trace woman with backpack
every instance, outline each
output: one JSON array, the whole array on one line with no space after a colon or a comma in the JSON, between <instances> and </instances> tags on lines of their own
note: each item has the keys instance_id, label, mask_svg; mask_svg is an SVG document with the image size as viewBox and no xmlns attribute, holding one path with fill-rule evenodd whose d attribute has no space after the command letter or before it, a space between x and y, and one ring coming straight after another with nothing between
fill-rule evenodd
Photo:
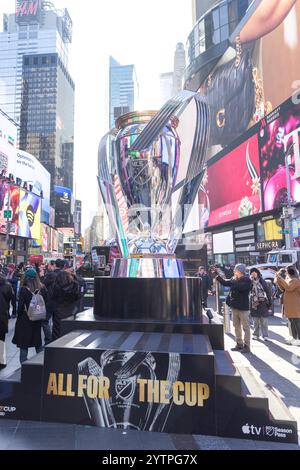
<instances>
[{"instance_id":1,"label":"woman with backpack","mask_svg":"<svg viewBox=\"0 0 300 470\"><path fill-rule=\"evenodd\" d=\"M268 324L269 311L272 305L272 299L271 292L266 282L262 277L261 272L257 268L253 268L250 272L250 276L252 281L252 285L250 293L250 313L254 323L254 327L253 340L259 340L261 332L263 341L269 341Z\"/></svg>"},{"instance_id":2,"label":"woman with backpack","mask_svg":"<svg viewBox=\"0 0 300 470\"><path fill-rule=\"evenodd\" d=\"M32 268L26 270L24 280L19 292L19 299L16 324L15 327L15 333L12 341L20 350L20 362L21 364L27 360L28 356L28 348L35 347L37 353L42 352L41 321L33 321L28 315L33 297L38 293L40 293L44 301L44 306L46 305L47 297L47 292L45 288L41 283L38 277L36 270Z\"/></svg>"}]
</instances>

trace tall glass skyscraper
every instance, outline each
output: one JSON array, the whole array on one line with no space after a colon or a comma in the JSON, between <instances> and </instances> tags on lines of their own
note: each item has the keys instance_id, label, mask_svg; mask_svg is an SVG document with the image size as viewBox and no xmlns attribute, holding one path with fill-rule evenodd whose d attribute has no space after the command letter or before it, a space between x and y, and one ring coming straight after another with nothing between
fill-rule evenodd
<instances>
[{"instance_id":1,"label":"tall glass skyscraper","mask_svg":"<svg viewBox=\"0 0 300 470\"><path fill-rule=\"evenodd\" d=\"M57 11L49 2L45 2L41 0L16 0L16 14L4 15L3 22L3 31L0 35L0 108L4 111L20 125L22 82L23 55L38 54L57 53L64 66L68 69L68 48L69 44L72 40L72 22L66 9Z\"/></svg>"},{"instance_id":2,"label":"tall glass skyscraper","mask_svg":"<svg viewBox=\"0 0 300 470\"><path fill-rule=\"evenodd\" d=\"M135 65L121 65L112 57L110 57L109 72L109 124L112 129L115 125L115 121L118 117L127 112L134 111L138 94L138 86L135 69Z\"/></svg>"},{"instance_id":3,"label":"tall glass skyscraper","mask_svg":"<svg viewBox=\"0 0 300 470\"><path fill-rule=\"evenodd\" d=\"M74 143L74 84L68 70L68 51L69 45L72 41L72 21L66 9L56 10L51 2L44 0L16 0L16 14L4 15L3 31L0 35L0 107L20 125L19 134L19 148L35 155L51 174L51 205L55 207L54 185L67 188L73 189ZM68 218L71 220L71 211Z\"/></svg>"},{"instance_id":4,"label":"tall glass skyscraper","mask_svg":"<svg viewBox=\"0 0 300 470\"><path fill-rule=\"evenodd\" d=\"M20 139L20 148L36 156L51 174L53 184L73 189L74 121L74 96L75 86L68 72L58 54L39 54L37 55L27 55L23 57L23 84L21 118Z\"/></svg>"}]
</instances>

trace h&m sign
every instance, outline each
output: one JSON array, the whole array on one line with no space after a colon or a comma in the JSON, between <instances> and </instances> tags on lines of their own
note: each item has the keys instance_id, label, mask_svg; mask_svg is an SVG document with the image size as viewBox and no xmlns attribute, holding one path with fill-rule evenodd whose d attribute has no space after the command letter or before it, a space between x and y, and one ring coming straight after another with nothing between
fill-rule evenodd
<instances>
[{"instance_id":1,"label":"h&m sign","mask_svg":"<svg viewBox=\"0 0 300 470\"><path fill-rule=\"evenodd\" d=\"M40 20L39 19L42 6L42 0L20 0L17 2L16 13L16 22L31 21L34 19L36 21Z\"/></svg>"}]
</instances>

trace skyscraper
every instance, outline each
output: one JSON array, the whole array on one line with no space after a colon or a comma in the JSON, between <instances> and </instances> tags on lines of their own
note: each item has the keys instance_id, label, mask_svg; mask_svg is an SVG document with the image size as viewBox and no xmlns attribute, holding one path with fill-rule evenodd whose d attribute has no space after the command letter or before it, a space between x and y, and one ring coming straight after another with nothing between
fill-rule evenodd
<instances>
[{"instance_id":1,"label":"skyscraper","mask_svg":"<svg viewBox=\"0 0 300 470\"><path fill-rule=\"evenodd\" d=\"M109 72L109 125L112 129L115 125L115 121L118 117L127 112L134 111L138 94L138 86L135 69L135 65L121 65L112 57L110 57Z\"/></svg>"},{"instance_id":2,"label":"skyscraper","mask_svg":"<svg viewBox=\"0 0 300 470\"><path fill-rule=\"evenodd\" d=\"M72 21L66 9L57 11L50 2L46 2L42 0L16 0L16 14L4 15L3 20L3 31L0 35L0 107L13 119L20 125L22 84L23 55L34 54L57 53L60 60L67 70L68 64L68 48L69 44L72 40Z\"/></svg>"},{"instance_id":3,"label":"skyscraper","mask_svg":"<svg viewBox=\"0 0 300 470\"><path fill-rule=\"evenodd\" d=\"M172 72L166 72L168 73L164 73L160 74L160 93L161 105L162 105L172 97L173 93L173 81L174 73Z\"/></svg>"},{"instance_id":4,"label":"skyscraper","mask_svg":"<svg viewBox=\"0 0 300 470\"><path fill-rule=\"evenodd\" d=\"M58 54L23 55L23 83L20 136L20 148L36 156L51 174L52 178L52 184L73 189L74 143L74 96L75 86L68 72L64 66Z\"/></svg>"},{"instance_id":5,"label":"skyscraper","mask_svg":"<svg viewBox=\"0 0 300 470\"><path fill-rule=\"evenodd\" d=\"M176 47L176 49L174 59L174 66L173 87L173 94L174 96L180 92L183 88L183 82L184 74L186 66L186 62L185 49L183 44L182 43L178 43Z\"/></svg>"},{"instance_id":6,"label":"skyscraper","mask_svg":"<svg viewBox=\"0 0 300 470\"><path fill-rule=\"evenodd\" d=\"M54 185L73 189L74 143L74 84L68 72L68 51L69 45L72 41L72 21L66 9L56 10L51 2L43 0L16 0L16 14L4 15L4 31L0 35L0 107L20 125L19 134L20 148L36 156L51 174L51 205L57 210L55 203ZM72 220L71 211L67 219Z\"/></svg>"}]
</instances>

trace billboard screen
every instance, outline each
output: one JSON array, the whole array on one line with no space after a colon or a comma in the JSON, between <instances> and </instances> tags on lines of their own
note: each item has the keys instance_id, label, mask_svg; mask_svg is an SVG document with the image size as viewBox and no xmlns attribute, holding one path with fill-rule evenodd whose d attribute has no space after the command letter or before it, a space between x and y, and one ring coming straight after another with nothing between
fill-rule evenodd
<instances>
[{"instance_id":1,"label":"billboard screen","mask_svg":"<svg viewBox=\"0 0 300 470\"><path fill-rule=\"evenodd\" d=\"M19 220L18 236L23 237L40 240L41 233L41 198L35 194L20 190Z\"/></svg>"},{"instance_id":2,"label":"billboard screen","mask_svg":"<svg viewBox=\"0 0 300 470\"><path fill-rule=\"evenodd\" d=\"M10 186L7 182L0 181L0 233L5 234L7 233L7 220L4 216L4 211L10 210L12 215L10 219L10 235L18 236L19 205L20 191L19 187L14 186Z\"/></svg>"},{"instance_id":3,"label":"billboard screen","mask_svg":"<svg viewBox=\"0 0 300 470\"><path fill-rule=\"evenodd\" d=\"M12 173L14 177L22 180L22 183L27 183L29 190L29 184L33 187L32 191L39 196L43 195L42 206L42 215L41 220L49 225L50 211L50 192L51 178L50 174L38 160L33 155L21 150L17 150L8 163L8 173Z\"/></svg>"},{"instance_id":4,"label":"billboard screen","mask_svg":"<svg viewBox=\"0 0 300 470\"><path fill-rule=\"evenodd\" d=\"M260 172L258 142L258 138L256 134L244 142L239 146L209 166L203 180L202 188L199 194L199 204L201 227L210 227L260 213L262 210Z\"/></svg>"},{"instance_id":5,"label":"billboard screen","mask_svg":"<svg viewBox=\"0 0 300 470\"><path fill-rule=\"evenodd\" d=\"M61 210L70 211L71 209L72 194L72 190L69 188L67 188L59 186L54 186L55 204L55 210Z\"/></svg>"},{"instance_id":6,"label":"billboard screen","mask_svg":"<svg viewBox=\"0 0 300 470\"><path fill-rule=\"evenodd\" d=\"M9 165L15 161L15 155L17 140L17 128L15 124L11 121L4 115L0 113L0 175L4 170L7 177L9 173L13 173L9 169Z\"/></svg>"},{"instance_id":7,"label":"billboard screen","mask_svg":"<svg viewBox=\"0 0 300 470\"><path fill-rule=\"evenodd\" d=\"M223 32L226 37L230 36L231 45L200 87L200 92L206 96L210 105L211 117L210 147L208 159L214 156L220 149L224 148L286 100L295 92L300 94L300 28L300 0L294 0L280 1L276 0L260 1L255 0L249 8L246 18L240 24L234 32L231 27L231 15L235 16L234 9L237 2L231 2L221 10L220 17L218 7L210 13L204 26L206 43L212 35L212 41L216 45L222 41ZM209 19L210 28L206 28Z\"/></svg>"},{"instance_id":8,"label":"billboard screen","mask_svg":"<svg viewBox=\"0 0 300 470\"><path fill-rule=\"evenodd\" d=\"M291 193L292 200L298 203L300 202L300 104L293 103L293 100L289 100L262 121L259 133L259 141L261 165L261 173L264 192L264 210L269 211L280 207L288 202L286 171L285 160L286 155L289 156L289 173Z\"/></svg>"},{"instance_id":9,"label":"billboard screen","mask_svg":"<svg viewBox=\"0 0 300 470\"><path fill-rule=\"evenodd\" d=\"M17 23L21 24L35 22L33 23L40 22L41 18L42 8L42 0L16 0L16 13L15 17Z\"/></svg>"}]
</instances>

